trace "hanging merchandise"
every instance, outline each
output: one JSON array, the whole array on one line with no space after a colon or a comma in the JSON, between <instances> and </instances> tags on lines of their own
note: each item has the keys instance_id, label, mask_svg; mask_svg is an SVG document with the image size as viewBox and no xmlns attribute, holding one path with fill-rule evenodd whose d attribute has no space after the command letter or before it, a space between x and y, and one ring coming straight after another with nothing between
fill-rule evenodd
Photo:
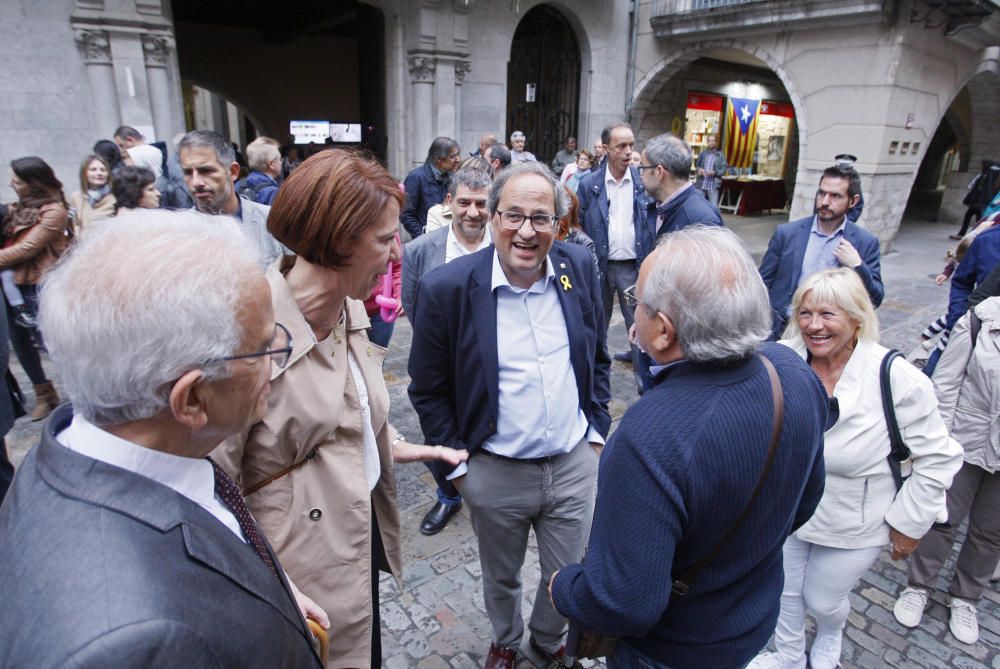
<instances>
[{"instance_id":1,"label":"hanging merchandise","mask_svg":"<svg viewBox=\"0 0 1000 669\"><path fill-rule=\"evenodd\" d=\"M759 120L757 127L760 151L758 155L758 163L757 172L762 175L779 178L784 178L786 171L790 144L794 127L794 107L788 103L765 101L760 104Z\"/></svg>"},{"instance_id":2,"label":"hanging merchandise","mask_svg":"<svg viewBox=\"0 0 1000 669\"><path fill-rule=\"evenodd\" d=\"M687 98L686 121L684 139L692 149L694 161L706 147L707 135L719 135L724 100L723 96L690 91Z\"/></svg>"}]
</instances>

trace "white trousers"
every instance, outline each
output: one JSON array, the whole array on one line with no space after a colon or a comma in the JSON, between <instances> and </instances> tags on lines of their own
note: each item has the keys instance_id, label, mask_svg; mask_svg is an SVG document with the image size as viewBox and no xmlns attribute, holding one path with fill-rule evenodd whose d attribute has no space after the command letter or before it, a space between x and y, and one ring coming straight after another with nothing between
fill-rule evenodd
<instances>
[{"instance_id":1,"label":"white trousers","mask_svg":"<svg viewBox=\"0 0 1000 669\"><path fill-rule=\"evenodd\" d=\"M807 607L817 624L817 633L842 633L850 611L849 593L878 557L882 547L851 549L832 548L806 542L792 535L786 541L783 547L784 585L781 597L781 607L775 634L775 645L785 668L804 669L806 665L805 644L805 616Z\"/></svg>"}]
</instances>

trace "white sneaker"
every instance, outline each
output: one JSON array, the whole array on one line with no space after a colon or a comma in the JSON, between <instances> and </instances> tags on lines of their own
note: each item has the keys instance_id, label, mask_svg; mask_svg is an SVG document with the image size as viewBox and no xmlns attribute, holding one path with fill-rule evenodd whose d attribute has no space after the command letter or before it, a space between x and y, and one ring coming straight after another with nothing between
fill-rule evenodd
<instances>
[{"instance_id":1,"label":"white sneaker","mask_svg":"<svg viewBox=\"0 0 1000 669\"><path fill-rule=\"evenodd\" d=\"M949 604L950 612L949 628L953 636L959 641L966 644L975 644L979 638L979 630L976 606L974 602L958 598L952 597Z\"/></svg>"},{"instance_id":2,"label":"white sneaker","mask_svg":"<svg viewBox=\"0 0 1000 669\"><path fill-rule=\"evenodd\" d=\"M920 623L929 598L929 591L922 588L906 587L900 595L893 608L894 617L903 627L916 628Z\"/></svg>"},{"instance_id":3,"label":"white sneaker","mask_svg":"<svg viewBox=\"0 0 1000 669\"><path fill-rule=\"evenodd\" d=\"M764 652L759 654L747 665L745 669L805 669L804 656L801 663L785 663L777 652Z\"/></svg>"},{"instance_id":4,"label":"white sneaker","mask_svg":"<svg viewBox=\"0 0 1000 669\"><path fill-rule=\"evenodd\" d=\"M843 630L837 630L831 633L818 631L809 653L809 665L811 669L834 669L839 666L843 636Z\"/></svg>"}]
</instances>

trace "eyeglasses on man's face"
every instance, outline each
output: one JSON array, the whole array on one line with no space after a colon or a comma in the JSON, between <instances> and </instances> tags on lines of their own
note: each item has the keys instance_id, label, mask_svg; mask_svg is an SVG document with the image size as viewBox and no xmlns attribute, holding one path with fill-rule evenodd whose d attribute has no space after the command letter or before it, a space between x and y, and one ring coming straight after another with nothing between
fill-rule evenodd
<instances>
[{"instance_id":1,"label":"eyeglasses on man's face","mask_svg":"<svg viewBox=\"0 0 1000 669\"><path fill-rule=\"evenodd\" d=\"M275 331L274 336L271 341L267 346L265 350L257 352L223 357L216 359L220 361L227 361L266 356L270 356L271 360L280 368L284 368L288 364L293 347L293 340L291 335L285 326L279 323L275 323Z\"/></svg>"},{"instance_id":2,"label":"eyeglasses on man's face","mask_svg":"<svg viewBox=\"0 0 1000 669\"><path fill-rule=\"evenodd\" d=\"M636 168L640 173L641 175L644 170L654 170L658 166L656 165L646 165L640 164L636 166Z\"/></svg>"},{"instance_id":3,"label":"eyeglasses on man's face","mask_svg":"<svg viewBox=\"0 0 1000 669\"><path fill-rule=\"evenodd\" d=\"M496 211L499 214L502 227L512 230L519 230L526 219L530 220L532 228L537 232L548 232L552 230L558 220L557 217L551 214L534 214L529 216L520 212L508 211Z\"/></svg>"}]
</instances>

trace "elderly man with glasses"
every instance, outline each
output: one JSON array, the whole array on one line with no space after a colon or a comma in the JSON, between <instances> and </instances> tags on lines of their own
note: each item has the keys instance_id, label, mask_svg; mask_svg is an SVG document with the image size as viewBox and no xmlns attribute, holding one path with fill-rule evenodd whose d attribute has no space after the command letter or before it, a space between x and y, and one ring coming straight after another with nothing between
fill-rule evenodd
<instances>
[{"instance_id":1,"label":"elderly man with glasses","mask_svg":"<svg viewBox=\"0 0 1000 669\"><path fill-rule=\"evenodd\" d=\"M567 211L567 195L545 166L535 162L514 165L497 176L487 201L494 245L449 263L420 279L414 304L409 393L427 442L470 451L470 459L445 475L457 487L469 509L478 538L486 610L492 626L492 644L484 664L489 669L513 667L523 635L520 576L531 528L538 539L541 575L529 625L531 648L548 661L561 654L565 620L554 610L544 591L552 571L580 557L588 536L599 453L609 428L609 359L606 351L604 314L596 269L586 248L554 241L556 223Z\"/></svg>"},{"instance_id":2,"label":"elderly man with glasses","mask_svg":"<svg viewBox=\"0 0 1000 669\"><path fill-rule=\"evenodd\" d=\"M48 274L41 300L40 322L71 403L57 409L46 423L40 444L25 459L0 513L0 627L6 631L0 657L3 666L203 666L209 661L220 666L320 667L304 615L330 627L326 614L296 591L250 513L236 484L207 456L225 437L246 429L264 413L272 366L286 364L292 344L286 329L274 321L269 287L258 265L258 250L233 222L189 212L148 212L96 228ZM60 632L42 636L32 622L43 620Z\"/></svg>"}]
</instances>

